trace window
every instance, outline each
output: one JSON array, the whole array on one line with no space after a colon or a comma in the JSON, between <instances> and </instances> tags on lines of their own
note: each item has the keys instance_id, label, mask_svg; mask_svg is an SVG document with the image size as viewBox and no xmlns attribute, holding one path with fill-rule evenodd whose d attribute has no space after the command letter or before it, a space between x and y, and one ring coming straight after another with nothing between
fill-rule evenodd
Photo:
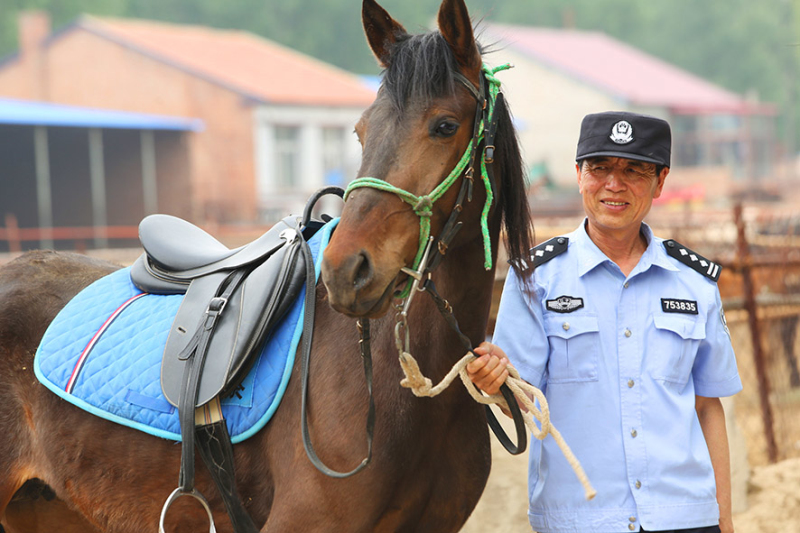
<instances>
[{"instance_id":1,"label":"window","mask_svg":"<svg viewBox=\"0 0 800 533\"><path fill-rule=\"evenodd\" d=\"M323 174L324 184L327 186L333 185L342 186L349 180L345 175L347 171L345 161L345 129L336 127L326 127L322 129L323 141Z\"/></svg>"},{"instance_id":2,"label":"window","mask_svg":"<svg viewBox=\"0 0 800 533\"><path fill-rule=\"evenodd\" d=\"M288 191L292 190L298 186L300 181L299 177L300 165L300 128L292 126L275 126L275 171L276 187L278 191Z\"/></svg>"}]
</instances>

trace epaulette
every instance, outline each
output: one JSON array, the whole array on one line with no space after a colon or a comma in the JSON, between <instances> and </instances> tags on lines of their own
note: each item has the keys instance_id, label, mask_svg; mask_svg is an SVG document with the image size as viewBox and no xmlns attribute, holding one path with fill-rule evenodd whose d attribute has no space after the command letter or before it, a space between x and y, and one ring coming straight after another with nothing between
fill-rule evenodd
<instances>
[{"instance_id":1,"label":"epaulette","mask_svg":"<svg viewBox=\"0 0 800 533\"><path fill-rule=\"evenodd\" d=\"M566 237L555 237L535 247L530 250L530 256L528 261L520 260L520 264L521 270L527 270L529 267L534 269L566 251L567 251L569 239Z\"/></svg>"},{"instance_id":2,"label":"epaulette","mask_svg":"<svg viewBox=\"0 0 800 533\"><path fill-rule=\"evenodd\" d=\"M719 279L721 269L720 265L700 255L688 248L675 241L670 239L663 242L665 248L668 255L676 259L680 262L690 267L699 273L715 282Z\"/></svg>"}]
</instances>

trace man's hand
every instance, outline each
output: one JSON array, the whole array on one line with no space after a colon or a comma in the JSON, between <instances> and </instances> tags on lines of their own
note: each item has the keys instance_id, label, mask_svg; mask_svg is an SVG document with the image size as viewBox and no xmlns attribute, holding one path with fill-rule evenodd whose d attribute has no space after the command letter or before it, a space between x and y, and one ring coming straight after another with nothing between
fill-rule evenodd
<instances>
[{"instance_id":1,"label":"man's hand","mask_svg":"<svg viewBox=\"0 0 800 533\"><path fill-rule=\"evenodd\" d=\"M482 342L474 351L478 358L466 366L467 373L474 384L485 393L491 395L498 393L502 384L505 382L509 374L507 369L508 359L504 352L497 346L487 342Z\"/></svg>"}]
</instances>

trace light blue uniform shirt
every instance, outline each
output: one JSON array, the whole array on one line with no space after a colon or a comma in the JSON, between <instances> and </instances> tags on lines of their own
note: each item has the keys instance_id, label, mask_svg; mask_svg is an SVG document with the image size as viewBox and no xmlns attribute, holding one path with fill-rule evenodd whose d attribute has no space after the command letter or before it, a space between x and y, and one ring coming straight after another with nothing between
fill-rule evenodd
<instances>
[{"instance_id":1,"label":"light blue uniform shirt","mask_svg":"<svg viewBox=\"0 0 800 533\"><path fill-rule=\"evenodd\" d=\"M578 458L598 494L592 501L586 501L582 487L552 437L531 443L529 470L529 521L538 532L630 532L643 528L653 531L717 525L719 518L714 475L707 446L695 409L695 395L714 397L731 396L742 389L716 283L666 254L662 239L653 236L647 224L641 226L649 245L628 278L591 240L582 226L568 236L568 250L538 267L533 274L531 298L521 290L519 278L510 269L501 300L493 342L501 347L526 381L544 390L549 403L552 421Z\"/></svg>"}]
</instances>

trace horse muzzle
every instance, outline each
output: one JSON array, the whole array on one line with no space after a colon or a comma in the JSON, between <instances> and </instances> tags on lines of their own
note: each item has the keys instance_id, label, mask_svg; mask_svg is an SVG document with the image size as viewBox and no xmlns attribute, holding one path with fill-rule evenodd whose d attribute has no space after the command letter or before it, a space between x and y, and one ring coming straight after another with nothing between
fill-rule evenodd
<instances>
[{"instance_id":1,"label":"horse muzzle","mask_svg":"<svg viewBox=\"0 0 800 533\"><path fill-rule=\"evenodd\" d=\"M329 254L327 249L321 270L322 280L327 290L329 303L336 311L352 317L377 318L385 314L391 303L398 275L382 275L367 251L363 250L346 255Z\"/></svg>"}]
</instances>

